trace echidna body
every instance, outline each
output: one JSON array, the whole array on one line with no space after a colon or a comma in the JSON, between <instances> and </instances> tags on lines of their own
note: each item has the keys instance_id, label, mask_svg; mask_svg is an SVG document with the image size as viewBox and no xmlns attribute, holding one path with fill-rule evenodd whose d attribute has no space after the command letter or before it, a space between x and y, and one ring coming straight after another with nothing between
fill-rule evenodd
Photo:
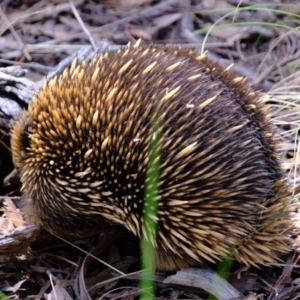
<instances>
[{"instance_id":1,"label":"echidna body","mask_svg":"<svg viewBox=\"0 0 300 300\"><path fill-rule=\"evenodd\" d=\"M90 63L74 61L62 74L45 82L28 109L15 126L12 135L12 146L14 163L21 172L26 213L29 221L43 225L46 229L64 236L82 236L106 224L121 224L140 238L142 232L147 166L149 159L150 141L159 136L160 169L157 216L152 218L157 222L157 268L171 270L196 265L205 260L216 261L231 251L237 260L248 265L268 264L279 260L280 255L287 252L289 240L283 231L291 225L285 210L288 203L287 192L275 147L272 127L267 115L267 110L256 93L250 92L244 81L207 59L205 55L197 55L194 51L155 45L137 45L123 48L117 52L96 56Z\"/></svg>"}]
</instances>

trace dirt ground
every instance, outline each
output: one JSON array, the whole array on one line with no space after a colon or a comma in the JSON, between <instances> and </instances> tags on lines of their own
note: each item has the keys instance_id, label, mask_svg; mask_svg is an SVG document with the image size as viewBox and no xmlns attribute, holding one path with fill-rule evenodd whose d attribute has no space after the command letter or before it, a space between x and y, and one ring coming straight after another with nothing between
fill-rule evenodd
<instances>
[{"instance_id":1,"label":"dirt ground","mask_svg":"<svg viewBox=\"0 0 300 300\"><path fill-rule=\"evenodd\" d=\"M298 65L300 60L300 5L298 1L220 0L106 0L102 1L82 0L64 1L56 0L1 0L0 5L0 195L3 215L0 220L0 285L0 299L129 299L138 298L140 293L139 282L138 242L132 237L121 238L114 242L107 242L107 238L102 236L70 242L53 237L34 226L24 226L23 216L19 212L21 191L19 178L13 171L10 143L10 129L23 111L27 108L32 96L45 76L59 69L58 64L83 49L89 47L94 50L105 41L112 49L125 45L129 42L134 43L141 37L145 43L176 45L199 51L208 50L208 57L226 67L234 62L232 71L241 76L248 78L247 83L254 90L260 90L271 106L271 112L278 136L282 142L280 149L289 184L297 189L290 200L296 204L299 199L300 170L299 166L300 90ZM242 269L242 265L234 263L230 269L225 270L226 280L223 287L216 283L218 291L225 296L221 299L300 299L300 291L297 236L299 225L297 219L298 206L295 205L292 213L295 217L295 228L291 234L295 241L294 249L278 266ZM169 274L157 274L155 278L156 283L155 296L161 299L213 299L197 285L177 284L166 283ZM130 275L125 276L86 255L90 253L110 263L117 269ZM206 271L196 277L199 282L210 273ZM185 275L191 282L194 275L188 271ZM233 288L232 294L224 292Z\"/></svg>"}]
</instances>

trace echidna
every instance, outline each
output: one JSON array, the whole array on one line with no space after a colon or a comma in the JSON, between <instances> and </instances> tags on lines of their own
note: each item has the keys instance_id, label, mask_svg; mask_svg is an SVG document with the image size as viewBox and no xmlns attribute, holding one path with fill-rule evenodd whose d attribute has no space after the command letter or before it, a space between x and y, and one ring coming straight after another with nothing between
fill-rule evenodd
<instances>
[{"instance_id":1,"label":"echidna","mask_svg":"<svg viewBox=\"0 0 300 300\"><path fill-rule=\"evenodd\" d=\"M149 160L149 143L157 132L160 137L160 174L158 188L158 214L152 218L157 221L156 261L158 269L173 270L198 264L206 260L215 262L232 251L235 258L247 265L268 264L279 260L279 256L289 251L289 239L283 231L290 226L290 219L285 212L288 204L288 193L276 148L272 126L267 115L267 110L256 92L251 92L245 85L245 79L232 75L229 68L225 69L193 51L157 45L137 45L121 48L118 52L96 55L90 63L75 61L62 74L46 81L28 109L15 126L12 133L12 146L14 163L21 173L27 221L42 225L51 232L66 236L82 236L105 224L121 224L140 238L142 231L147 164ZM153 121L158 120L159 127L153 132Z\"/></svg>"}]
</instances>

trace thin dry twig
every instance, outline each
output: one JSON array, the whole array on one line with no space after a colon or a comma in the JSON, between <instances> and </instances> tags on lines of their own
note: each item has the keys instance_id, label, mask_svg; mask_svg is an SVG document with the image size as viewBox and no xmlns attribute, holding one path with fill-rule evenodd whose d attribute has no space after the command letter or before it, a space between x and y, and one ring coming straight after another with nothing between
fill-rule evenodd
<instances>
[{"instance_id":1,"label":"thin dry twig","mask_svg":"<svg viewBox=\"0 0 300 300\"><path fill-rule=\"evenodd\" d=\"M71 6L72 12L73 10L74 15L82 28L84 32L85 32L89 39L91 44L93 47L94 51L98 50L95 42L91 35L87 29L78 12L76 9L74 4L72 0L69 0L69 2Z\"/></svg>"},{"instance_id":2,"label":"thin dry twig","mask_svg":"<svg viewBox=\"0 0 300 300\"><path fill-rule=\"evenodd\" d=\"M32 59L29 53L26 48L25 44L24 44L19 36L15 30L12 25L9 21L6 16L3 12L1 6L0 7L0 17L2 18L9 28L11 32L18 44L19 44L20 48L22 48L25 55L28 60L31 61Z\"/></svg>"}]
</instances>

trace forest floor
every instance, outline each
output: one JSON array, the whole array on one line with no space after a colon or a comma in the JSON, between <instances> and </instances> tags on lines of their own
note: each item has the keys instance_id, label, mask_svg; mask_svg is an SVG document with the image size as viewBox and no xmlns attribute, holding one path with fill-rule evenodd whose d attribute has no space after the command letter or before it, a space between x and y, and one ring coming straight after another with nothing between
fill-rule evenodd
<instances>
[{"instance_id":1,"label":"forest floor","mask_svg":"<svg viewBox=\"0 0 300 300\"><path fill-rule=\"evenodd\" d=\"M18 212L21 193L18 177L10 175L13 169L10 145L10 129L21 113L28 105L26 98L7 88L9 79L3 79L5 74L27 79L26 86L41 80L56 68L58 64L84 47L95 47L103 41L110 45L123 46L129 42L134 43L141 37L145 43L176 45L199 51L208 50L208 57L225 67L234 62L232 71L241 76L248 78L247 83L252 90L260 90L271 108L272 120L281 143L280 149L289 184L297 189L290 201L295 204L299 200L300 168L300 141L298 132L300 125L300 75L298 69L300 61L300 5L298 1L220 0L107 0L100 1L82 0L62 1L58 0L2 0L0 5L0 192L3 215L0 220L0 299L17 299L136 299L140 294L137 256L132 255L131 249L138 248L136 241L131 239L110 244L109 249L95 247L104 236L70 243L38 232L37 228L24 226L23 217ZM244 272L238 272L242 266L236 263L227 271L226 289L234 288L241 294L234 299L300 299L300 288L297 239L297 230L300 226L295 220L294 240L296 248L279 264L271 267L251 268ZM207 293L196 286L174 285L166 283L167 274L157 274L155 278L156 284L156 297L162 299L210 299ZM109 262L114 261L114 266L130 275L122 276L92 259L83 257L87 251ZM292 212L297 217L298 205ZM224 300L231 297L224 295ZM192 274L187 272L188 279Z\"/></svg>"}]
</instances>

